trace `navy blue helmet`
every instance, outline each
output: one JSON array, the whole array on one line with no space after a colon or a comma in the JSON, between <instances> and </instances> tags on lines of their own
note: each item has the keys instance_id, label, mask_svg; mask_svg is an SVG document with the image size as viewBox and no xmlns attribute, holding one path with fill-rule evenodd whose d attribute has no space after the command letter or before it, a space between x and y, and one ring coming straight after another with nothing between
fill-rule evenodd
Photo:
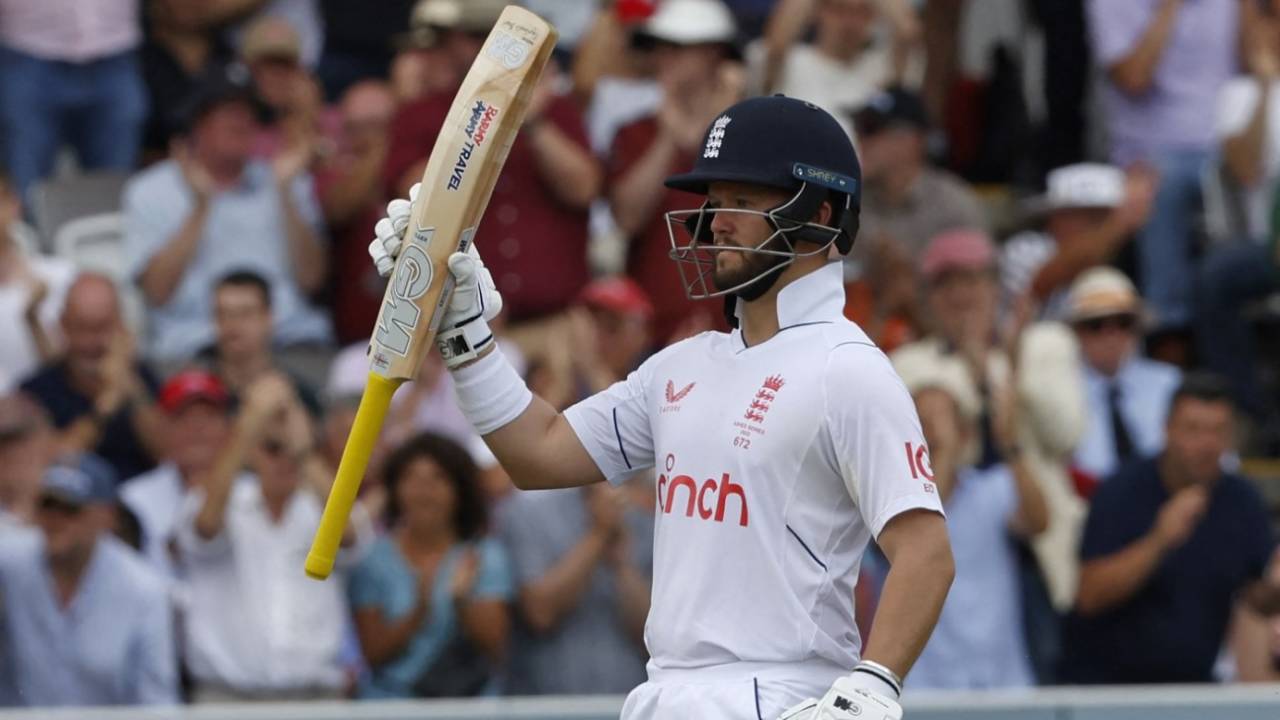
<instances>
[{"instance_id":1,"label":"navy blue helmet","mask_svg":"<svg viewBox=\"0 0 1280 720\"><path fill-rule=\"evenodd\" d=\"M794 193L789 200L765 212L732 210L763 215L776 231L757 248L725 248L774 256L776 262L751 281L732 288L711 289L705 284L710 270L711 213L727 211L707 207L666 214L672 246L671 256L678 264L689 295L693 299L735 294L749 300L767 290L785 266L799 256L825 253L833 244L842 255L850 252L858 230L862 171L849 135L829 113L810 103L779 95L746 99L730 107L711 122L692 170L666 179L669 188L706 195L710 183L721 181L750 183ZM827 225L812 221L824 200L831 203L833 213ZM691 238L686 244L677 240L678 228L683 228ZM795 247L798 241L816 244L818 249ZM692 281L685 271L691 265L694 271Z\"/></svg>"}]
</instances>

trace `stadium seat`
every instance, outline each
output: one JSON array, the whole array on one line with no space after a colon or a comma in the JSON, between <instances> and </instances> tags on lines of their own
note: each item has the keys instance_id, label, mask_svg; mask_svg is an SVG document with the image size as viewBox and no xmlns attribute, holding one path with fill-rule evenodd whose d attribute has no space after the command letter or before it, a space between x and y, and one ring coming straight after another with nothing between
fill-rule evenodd
<instances>
[{"instance_id":1,"label":"stadium seat","mask_svg":"<svg viewBox=\"0 0 1280 720\"><path fill-rule=\"evenodd\" d=\"M107 172L94 172L50 179L37 183L30 191L31 210L36 229L47 244L52 242L60 229L69 222L88 216L117 212L120 208L122 189L129 176L123 173Z\"/></svg>"},{"instance_id":2,"label":"stadium seat","mask_svg":"<svg viewBox=\"0 0 1280 720\"><path fill-rule=\"evenodd\" d=\"M124 229L124 218L120 212L107 212L70 220L62 224L53 237L53 253L70 261L82 270L100 273L114 280L121 298L123 314L129 329L137 335L145 330L145 310L140 291L128 275L122 246Z\"/></svg>"}]
</instances>

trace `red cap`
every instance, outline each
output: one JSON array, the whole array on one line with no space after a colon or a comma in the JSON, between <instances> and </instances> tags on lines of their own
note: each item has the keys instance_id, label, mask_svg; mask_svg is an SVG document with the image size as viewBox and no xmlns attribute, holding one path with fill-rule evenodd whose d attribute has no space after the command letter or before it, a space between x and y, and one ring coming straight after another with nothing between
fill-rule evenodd
<instances>
[{"instance_id":1,"label":"red cap","mask_svg":"<svg viewBox=\"0 0 1280 720\"><path fill-rule=\"evenodd\" d=\"M639 315L647 319L652 318L654 312L652 304L644 290L635 281L623 276L614 276L593 281L584 288L579 299L584 305L626 315Z\"/></svg>"},{"instance_id":2,"label":"red cap","mask_svg":"<svg viewBox=\"0 0 1280 720\"><path fill-rule=\"evenodd\" d=\"M967 229L958 229L943 232L935 236L928 244L921 257L920 268L923 276L930 280L949 270L978 270L992 268L995 263L995 248L987 234L979 230Z\"/></svg>"},{"instance_id":3,"label":"red cap","mask_svg":"<svg viewBox=\"0 0 1280 720\"><path fill-rule=\"evenodd\" d=\"M192 401L202 400L224 408L228 405L228 396L223 383L214 375L206 371L197 369L188 369L180 372L171 377L163 386L159 395L159 405L166 413L173 414Z\"/></svg>"}]
</instances>

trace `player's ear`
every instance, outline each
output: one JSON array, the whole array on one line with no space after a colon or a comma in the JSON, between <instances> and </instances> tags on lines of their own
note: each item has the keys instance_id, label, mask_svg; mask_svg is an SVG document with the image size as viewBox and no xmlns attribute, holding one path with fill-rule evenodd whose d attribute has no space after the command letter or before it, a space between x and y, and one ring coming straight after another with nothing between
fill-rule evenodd
<instances>
[{"instance_id":1,"label":"player's ear","mask_svg":"<svg viewBox=\"0 0 1280 720\"><path fill-rule=\"evenodd\" d=\"M829 226L834 213L834 209L829 199L823 201L816 212L813 221L815 224Z\"/></svg>"}]
</instances>

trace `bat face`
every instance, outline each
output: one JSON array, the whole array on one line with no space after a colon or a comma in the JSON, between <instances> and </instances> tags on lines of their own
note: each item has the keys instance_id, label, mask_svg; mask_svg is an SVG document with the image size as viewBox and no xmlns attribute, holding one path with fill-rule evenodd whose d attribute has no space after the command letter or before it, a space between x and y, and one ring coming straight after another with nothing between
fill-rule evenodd
<instances>
[{"instance_id":1,"label":"bat face","mask_svg":"<svg viewBox=\"0 0 1280 720\"><path fill-rule=\"evenodd\" d=\"M452 278L445 265L448 255L468 248L523 118L533 90L556 42L556 31L537 16L521 8L508 5L491 32L455 98L422 177L422 187L413 208L409 229L386 291L370 347L371 372L385 377L412 379L431 343L452 290Z\"/></svg>"}]
</instances>

